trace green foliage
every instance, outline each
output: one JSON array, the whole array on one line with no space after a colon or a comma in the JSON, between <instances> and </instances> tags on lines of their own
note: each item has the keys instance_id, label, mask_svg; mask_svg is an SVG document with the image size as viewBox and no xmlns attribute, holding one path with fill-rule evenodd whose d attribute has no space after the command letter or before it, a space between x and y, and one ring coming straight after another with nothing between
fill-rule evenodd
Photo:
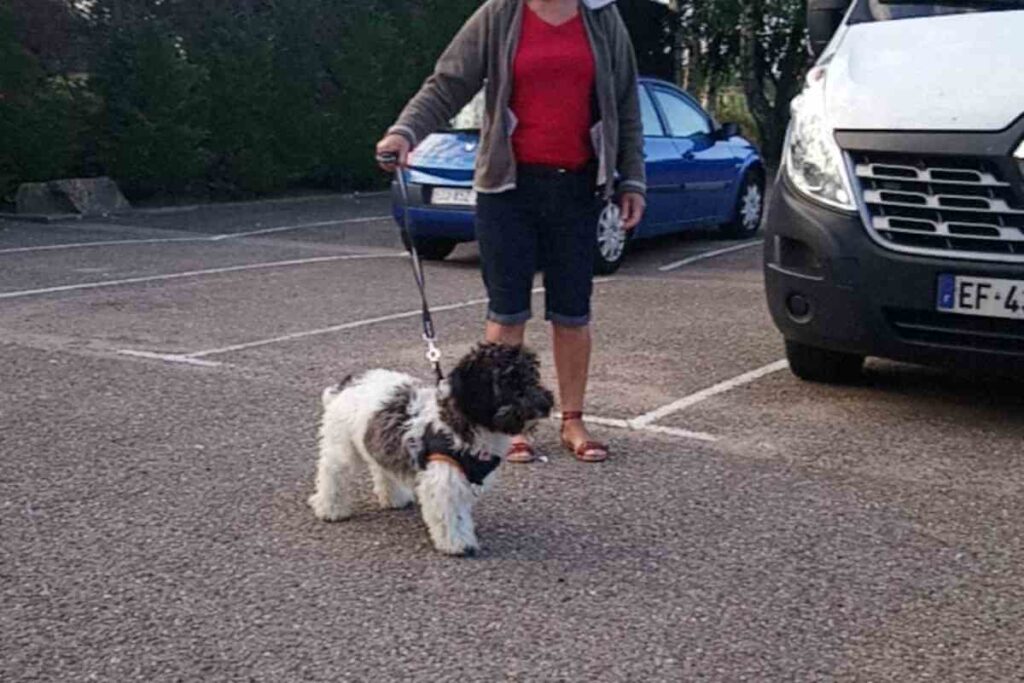
<instances>
[{"instance_id":1,"label":"green foliage","mask_svg":"<svg viewBox=\"0 0 1024 683\"><path fill-rule=\"evenodd\" d=\"M806 43L805 0L674 0L679 12L678 34L683 56L681 83L711 108L719 103L719 92L724 88L740 86L745 94L746 108L756 128L763 152L770 164L776 163L780 155L785 128L789 119L789 102L797 94L810 61Z\"/></svg>"},{"instance_id":2,"label":"green foliage","mask_svg":"<svg viewBox=\"0 0 1024 683\"><path fill-rule=\"evenodd\" d=\"M202 120L200 87L205 77L203 69L189 62L182 52L173 33L154 21L115 28L96 64L92 84L102 103L95 123L102 134L98 143L98 160L105 171L123 183L126 190L138 194L147 194L166 189L181 189L203 173L207 156L203 144L207 136Z\"/></svg>"},{"instance_id":3,"label":"green foliage","mask_svg":"<svg viewBox=\"0 0 1024 683\"><path fill-rule=\"evenodd\" d=\"M0 193L7 194L20 182L88 173L114 175L130 196L182 191L220 196L245 196L279 191L295 185L358 188L378 186L384 181L373 161L373 144L425 78L445 45L482 0L90 0L0 0ZM679 79L724 120L738 121L748 135L757 132L770 154L777 150L791 97L805 67L801 0L676 0L679 13L669 22L663 7L644 0L619 0L629 22L645 72L671 78L674 64L670 54L673 43L687 54Z\"/></svg>"},{"instance_id":4,"label":"green foliage","mask_svg":"<svg viewBox=\"0 0 1024 683\"><path fill-rule=\"evenodd\" d=\"M739 124L743 135L760 147L762 143L759 128L747 105L747 100L742 90L735 88L730 88L719 93L713 108L715 112L716 119L720 122L733 122Z\"/></svg>"},{"instance_id":5,"label":"green foliage","mask_svg":"<svg viewBox=\"0 0 1024 683\"><path fill-rule=\"evenodd\" d=\"M82 141L85 124L81 115L86 97L85 89L73 80L48 75L35 57L22 46L15 17L9 5L0 3L0 140L4 140L0 152L0 197L9 199L19 183L67 175L77 171L82 157Z\"/></svg>"}]
</instances>

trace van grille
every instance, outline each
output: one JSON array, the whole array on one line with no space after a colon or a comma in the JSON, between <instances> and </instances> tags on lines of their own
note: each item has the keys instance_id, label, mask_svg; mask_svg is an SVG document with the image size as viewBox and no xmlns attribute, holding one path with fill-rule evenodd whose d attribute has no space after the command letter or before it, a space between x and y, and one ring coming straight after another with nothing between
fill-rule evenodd
<instances>
[{"instance_id":1,"label":"van grille","mask_svg":"<svg viewBox=\"0 0 1024 683\"><path fill-rule=\"evenodd\" d=\"M882 244L896 250L950 257L1017 262L1024 262L1024 204L1017 199L1009 182L1003 177L999 168L983 159L869 152L852 152L851 157L868 228Z\"/></svg>"},{"instance_id":2,"label":"van grille","mask_svg":"<svg viewBox=\"0 0 1024 683\"><path fill-rule=\"evenodd\" d=\"M927 311L887 308L884 312L889 323L904 341L932 346L979 351L1000 352L1015 356L1024 356L1024 321L977 317Z\"/></svg>"}]
</instances>

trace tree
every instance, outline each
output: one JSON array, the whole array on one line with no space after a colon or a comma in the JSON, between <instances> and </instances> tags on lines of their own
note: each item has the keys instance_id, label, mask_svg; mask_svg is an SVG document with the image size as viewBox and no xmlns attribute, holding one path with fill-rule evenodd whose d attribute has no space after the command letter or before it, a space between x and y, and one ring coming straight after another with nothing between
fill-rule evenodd
<instances>
[{"instance_id":1,"label":"tree","mask_svg":"<svg viewBox=\"0 0 1024 683\"><path fill-rule=\"evenodd\" d=\"M801 0L745 0L741 3L740 26L741 45L740 54L740 73L749 108L760 130L764 155L772 164L780 161L785 131L790 115L789 103L800 91L810 60L806 31L805 3Z\"/></svg>"},{"instance_id":2,"label":"tree","mask_svg":"<svg viewBox=\"0 0 1024 683\"><path fill-rule=\"evenodd\" d=\"M0 149L0 198L9 197L18 183L76 174L81 170L83 163L83 141L85 137L85 111L88 104L84 86L72 70L77 67L74 18L64 0L9 0L0 3L0 138L4 141Z\"/></svg>"}]
</instances>

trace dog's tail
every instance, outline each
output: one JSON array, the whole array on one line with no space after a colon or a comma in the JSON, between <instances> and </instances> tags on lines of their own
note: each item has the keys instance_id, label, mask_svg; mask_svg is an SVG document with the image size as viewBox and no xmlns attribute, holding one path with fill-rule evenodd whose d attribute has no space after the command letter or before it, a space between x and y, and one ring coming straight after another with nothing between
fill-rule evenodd
<instances>
[{"instance_id":1,"label":"dog's tail","mask_svg":"<svg viewBox=\"0 0 1024 683\"><path fill-rule=\"evenodd\" d=\"M333 399L342 393L343 390L353 383L354 376L350 374L334 385L327 387L322 393L322 406L326 409Z\"/></svg>"}]
</instances>

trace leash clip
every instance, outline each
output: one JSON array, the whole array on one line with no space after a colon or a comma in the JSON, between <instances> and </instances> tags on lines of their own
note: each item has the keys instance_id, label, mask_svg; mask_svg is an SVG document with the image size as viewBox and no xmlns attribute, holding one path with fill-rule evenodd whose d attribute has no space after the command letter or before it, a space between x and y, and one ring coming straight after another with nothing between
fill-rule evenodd
<instances>
[{"instance_id":1,"label":"leash clip","mask_svg":"<svg viewBox=\"0 0 1024 683\"><path fill-rule=\"evenodd\" d=\"M434 339L424 336L428 349L426 353L426 357L428 361L434 364L438 364L442 357L442 353L436 344Z\"/></svg>"}]
</instances>

